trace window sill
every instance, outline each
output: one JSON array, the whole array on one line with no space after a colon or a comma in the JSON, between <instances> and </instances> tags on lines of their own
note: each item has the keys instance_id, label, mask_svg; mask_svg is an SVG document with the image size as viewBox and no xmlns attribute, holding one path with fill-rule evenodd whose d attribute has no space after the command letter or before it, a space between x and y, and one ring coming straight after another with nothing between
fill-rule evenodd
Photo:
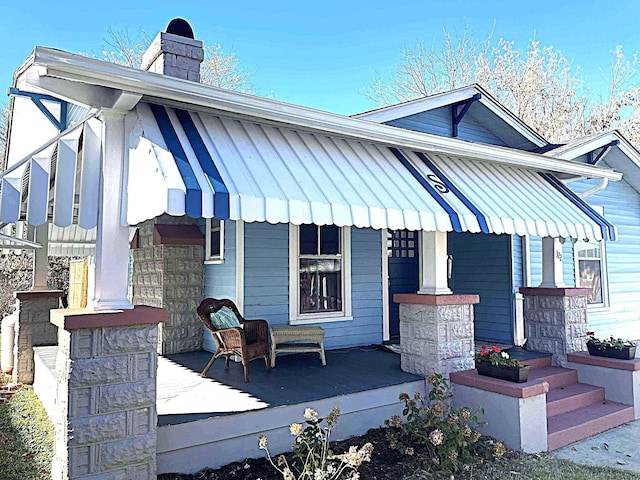
<instances>
[{"instance_id":1,"label":"window sill","mask_svg":"<svg viewBox=\"0 0 640 480\"><path fill-rule=\"evenodd\" d=\"M611 306L609 305L595 305L591 306L587 305L587 311L590 312L601 313L605 313L611 310Z\"/></svg>"},{"instance_id":2,"label":"window sill","mask_svg":"<svg viewBox=\"0 0 640 480\"><path fill-rule=\"evenodd\" d=\"M325 315L319 314L321 315L315 315L311 317L306 317L290 318L289 323L291 325L306 325L324 323L329 323L338 322L349 321L353 320L353 316L346 316L342 315L338 316Z\"/></svg>"},{"instance_id":3,"label":"window sill","mask_svg":"<svg viewBox=\"0 0 640 480\"><path fill-rule=\"evenodd\" d=\"M215 259L214 258L210 259L204 260L204 264L207 265L212 265L221 264L225 264L224 259Z\"/></svg>"}]
</instances>

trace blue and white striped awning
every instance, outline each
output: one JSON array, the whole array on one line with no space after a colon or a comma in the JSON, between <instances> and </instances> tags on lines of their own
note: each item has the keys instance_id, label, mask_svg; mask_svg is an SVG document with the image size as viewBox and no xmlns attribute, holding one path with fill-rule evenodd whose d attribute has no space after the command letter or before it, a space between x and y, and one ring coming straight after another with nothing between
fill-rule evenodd
<instances>
[{"instance_id":1,"label":"blue and white striped awning","mask_svg":"<svg viewBox=\"0 0 640 480\"><path fill-rule=\"evenodd\" d=\"M408 150L379 143L238 118L141 103L136 108L137 120L130 141L126 220L132 225L162 214L263 222L346 226L435 231L477 232L589 239L615 239L615 228L550 174L497 163Z\"/></svg>"}]
</instances>

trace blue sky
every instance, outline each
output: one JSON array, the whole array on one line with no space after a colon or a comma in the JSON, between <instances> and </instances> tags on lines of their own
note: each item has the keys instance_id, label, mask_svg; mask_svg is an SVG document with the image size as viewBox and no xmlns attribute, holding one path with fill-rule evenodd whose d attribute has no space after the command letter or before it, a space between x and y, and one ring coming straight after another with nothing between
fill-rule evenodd
<instances>
[{"instance_id":1,"label":"blue sky","mask_svg":"<svg viewBox=\"0 0 640 480\"><path fill-rule=\"evenodd\" d=\"M322 2L253 1L185 0L172 2L140 0L112 0L105 2L32 0L26 4L12 1L3 6L0 27L4 48L0 49L0 83L4 89L10 86L13 72L27 57L35 45L51 46L72 52L100 52L109 27L128 27L132 32L140 28L153 35L164 29L171 18L182 17L190 22L197 38L209 43L220 43L225 50L233 50L246 68L255 71L254 82L262 95L273 93L281 100L340 113L351 114L374 107L373 103L358 92L364 90L378 71L384 75L398 62L400 50L421 40L428 45L441 40L443 28L460 32L466 23L478 39L484 39L493 29L495 38L504 37L522 47L535 36L544 45L552 45L581 68L589 86L595 91L602 86L601 69L607 69L610 49L622 44L629 56L640 48L640 4L633 0L618 2L595 0L564 0L530 2L495 0L474 1L452 0L369 1L329 0Z\"/></svg>"}]
</instances>

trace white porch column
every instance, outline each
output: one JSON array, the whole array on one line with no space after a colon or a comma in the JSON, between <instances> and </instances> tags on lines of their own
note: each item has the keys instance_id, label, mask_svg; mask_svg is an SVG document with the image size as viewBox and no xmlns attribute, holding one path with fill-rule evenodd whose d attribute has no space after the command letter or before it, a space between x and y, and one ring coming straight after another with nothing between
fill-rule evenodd
<instances>
[{"instance_id":1,"label":"white porch column","mask_svg":"<svg viewBox=\"0 0 640 480\"><path fill-rule=\"evenodd\" d=\"M32 286L30 291L43 291L48 290L47 285L48 261L48 222L35 227L35 242L43 246L34 250L34 265Z\"/></svg>"},{"instance_id":2,"label":"white porch column","mask_svg":"<svg viewBox=\"0 0 640 480\"><path fill-rule=\"evenodd\" d=\"M421 247L420 288L418 294L425 294L440 295L453 293L448 286L447 259L447 233L438 231L428 232L422 230Z\"/></svg>"},{"instance_id":3,"label":"white porch column","mask_svg":"<svg viewBox=\"0 0 640 480\"><path fill-rule=\"evenodd\" d=\"M548 288L561 288L565 286L563 279L562 250L562 245L558 238L547 237L543 237L542 242L542 282L539 287Z\"/></svg>"},{"instance_id":4,"label":"white porch column","mask_svg":"<svg viewBox=\"0 0 640 480\"><path fill-rule=\"evenodd\" d=\"M111 110L103 110L102 155L100 196L96 244L95 296L88 308L95 310L117 310L134 308L127 298L129 249L129 228L121 222L122 185L125 165L125 114Z\"/></svg>"}]
</instances>

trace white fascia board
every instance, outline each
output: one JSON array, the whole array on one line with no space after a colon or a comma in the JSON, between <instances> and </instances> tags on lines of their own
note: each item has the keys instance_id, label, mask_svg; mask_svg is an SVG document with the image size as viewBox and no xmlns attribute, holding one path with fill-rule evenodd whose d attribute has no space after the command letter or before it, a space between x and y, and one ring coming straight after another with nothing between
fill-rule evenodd
<instances>
[{"instance_id":1,"label":"white fascia board","mask_svg":"<svg viewBox=\"0 0 640 480\"><path fill-rule=\"evenodd\" d=\"M485 90L475 84L463 88L407 102L353 115L351 117L381 123L386 122L468 100L478 93L481 93L480 103L505 122L526 139L538 147L547 145L547 141L496 100Z\"/></svg>"},{"instance_id":2,"label":"white fascia board","mask_svg":"<svg viewBox=\"0 0 640 480\"><path fill-rule=\"evenodd\" d=\"M406 148L466 157L538 170L571 174L619 181L623 175L616 171L503 147L475 143L402 129L385 125L242 93L225 90L173 77L165 76L43 47L35 47L33 62L46 68L45 75L140 94L162 100L176 101L182 104L209 108L324 132Z\"/></svg>"},{"instance_id":3,"label":"white fascia board","mask_svg":"<svg viewBox=\"0 0 640 480\"><path fill-rule=\"evenodd\" d=\"M600 148L605 147L615 140L619 141L618 147L623 154L627 156L631 162L640 168L640 152L634 148L624 136L618 132L614 130L602 134L589 139L584 142L562 150L556 155L556 150L552 150L546 153L559 159L572 160Z\"/></svg>"},{"instance_id":4,"label":"white fascia board","mask_svg":"<svg viewBox=\"0 0 640 480\"><path fill-rule=\"evenodd\" d=\"M502 105L490 98L488 98L483 94L480 100L481 103L493 113L504 121L526 139L538 147L546 146L549 143L547 141L536 133L516 116Z\"/></svg>"},{"instance_id":5,"label":"white fascia board","mask_svg":"<svg viewBox=\"0 0 640 480\"><path fill-rule=\"evenodd\" d=\"M567 160L572 160L593 151L606 145L617 139L613 132L608 132L601 135L587 139L582 143L578 143L571 146L566 146L546 152L546 155Z\"/></svg>"},{"instance_id":6,"label":"white fascia board","mask_svg":"<svg viewBox=\"0 0 640 480\"><path fill-rule=\"evenodd\" d=\"M379 123L383 123L449 105L467 100L473 97L478 91L473 87L468 87L458 90L432 95L427 97L409 101L399 104L392 105L374 110L353 115L350 117Z\"/></svg>"}]
</instances>

